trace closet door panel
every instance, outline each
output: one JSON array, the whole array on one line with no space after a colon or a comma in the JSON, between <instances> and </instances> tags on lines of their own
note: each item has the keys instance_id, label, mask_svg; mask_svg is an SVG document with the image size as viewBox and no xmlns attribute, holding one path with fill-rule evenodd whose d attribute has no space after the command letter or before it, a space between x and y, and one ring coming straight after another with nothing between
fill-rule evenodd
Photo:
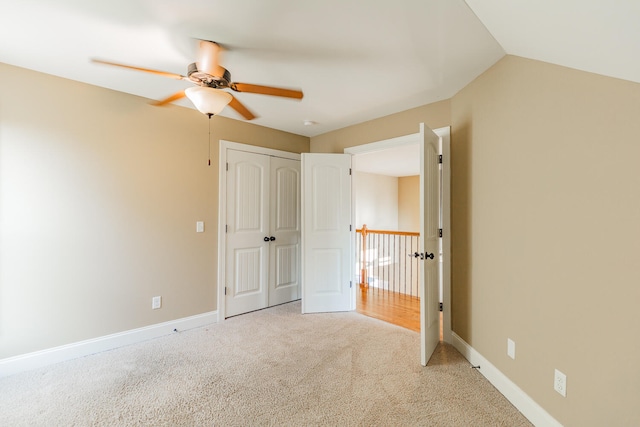
<instances>
[{"instance_id":1,"label":"closet door panel","mask_svg":"<svg viewBox=\"0 0 640 427\"><path fill-rule=\"evenodd\" d=\"M273 239L270 244L270 265L269 306L275 305L299 299L300 295L300 167L300 161L271 157L271 204L270 209L271 235Z\"/></svg>"},{"instance_id":2,"label":"closet door panel","mask_svg":"<svg viewBox=\"0 0 640 427\"><path fill-rule=\"evenodd\" d=\"M269 156L233 150L228 150L227 155L228 166L227 177L227 234L226 257L226 317L267 307L268 302L269 240L269 195L270 187Z\"/></svg>"}]
</instances>

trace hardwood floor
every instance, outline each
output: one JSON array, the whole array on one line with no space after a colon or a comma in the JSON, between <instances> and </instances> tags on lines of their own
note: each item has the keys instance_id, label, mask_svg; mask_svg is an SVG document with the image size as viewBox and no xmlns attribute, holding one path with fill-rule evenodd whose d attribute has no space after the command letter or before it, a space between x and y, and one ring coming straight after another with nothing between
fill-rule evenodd
<instances>
[{"instance_id":1,"label":"hardwood floor","mask_svg":"<svg viewBox=\"0 0 640 427\"><path fill-rule=\"evenodd\" d=\"M357 293L358 296L356 306L357 312L367 316L372 317L416 331L420 331L420 321L419 317L420 311L419 298L403 294L369 288L361 288Z\"/></svg>"},{"instance_id":2,"label":"hardwood floor","mask_svg":"<svg viewBox=\"0 0 640 427\"><path fill-rule=\"evenodd\" d=\"M364 315L382 320L418 332L420 331L420 302L419 298L403 294L366 288L361 288L357 295L356 311ZM443 341L443 317L441 311L440 315L439 340Z\"/></svg>"}]
</instances>

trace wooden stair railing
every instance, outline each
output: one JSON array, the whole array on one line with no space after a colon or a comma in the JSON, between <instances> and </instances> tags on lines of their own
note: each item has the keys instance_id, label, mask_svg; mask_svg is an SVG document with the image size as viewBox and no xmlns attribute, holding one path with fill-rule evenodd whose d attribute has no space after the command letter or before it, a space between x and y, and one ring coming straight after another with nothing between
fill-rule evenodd
<instances>
[{"instance_id":1,"label":"wooden stair railing","mask_svg":"<svg viewBox=\"0 0 640 427\"><path fill-rule=\"evenodd\" d=\"M371 230L364 224L361 229L356 229L356 233L361 233L361 244L356 256L359 262L360 272L359 276L360 288L364 289L370 286L370 277L375 277L376 287L384 289L384 283L386 283L386 290L418 296L417 287L417 281L419 264L410 255L417 250L419 233L411 232L384 230ZM396 272L384 271L390 265L405 266L404 276L401 271ZM374 264L380 269L383 264L382 279L371 272ZM410 270L408 277L411 282L407 290L407 264ZM377 235L377 238L369 239L369 235ZM408 248L406 238L411 240ZM381 251L387 256L380 257ZM375 259L371 259L371 254L375 254ZM400 244L404 239L404 245ZM393 245L390 244L393 238ZM388 261L393 259L393 263ZM414 278L416 285L413 284Z\"/></svg>"}]
</instances>

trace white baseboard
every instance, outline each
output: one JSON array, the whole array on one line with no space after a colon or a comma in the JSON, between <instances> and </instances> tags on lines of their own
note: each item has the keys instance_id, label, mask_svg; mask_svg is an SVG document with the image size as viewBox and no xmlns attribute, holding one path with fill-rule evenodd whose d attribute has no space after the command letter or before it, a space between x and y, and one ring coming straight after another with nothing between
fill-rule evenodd
<instances>
[{"instance_id":1,"label":"white baseboard","mask_svg":"<svg viewBox=\"0 0 640 427\"><path fill-rule=\"evenodd\" d=\"M207 325L218 322L218 311L210 312L165 322L148 326L86 340L43 350L7 358L0 360L0 377L6 376L93 354L167 335L173 333L174 329L181 331Z\"/></svg>"},{"instance_id":2,"label":"white baseboard","mask_svg":"<svg viewBox=\"0 0 640 427\"><path fill-rule=\"evenodd\" d=\"M455 333L452 333L452 345L474 366L480 366L479 372L495 387L532 423L536 426L543 427L562 427L562 425L539 405L521 389L478 352Z\"/></svg>"}]
</instances>

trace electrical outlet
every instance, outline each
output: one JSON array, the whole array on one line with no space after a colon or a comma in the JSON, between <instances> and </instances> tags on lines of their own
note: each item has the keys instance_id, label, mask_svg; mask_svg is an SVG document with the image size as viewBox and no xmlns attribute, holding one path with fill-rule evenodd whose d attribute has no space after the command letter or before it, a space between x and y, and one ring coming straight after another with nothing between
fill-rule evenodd
<instances>
[{"instance_id":1,"label":"electrical outlet","mask_svg":"<svg viewBox=\"0 0 640 427\"><path fill-rule=\"evenodd\" d=\"M556 391L564 397L566 397L566 384L567 378L565 374L560 371L556 369L555 368L554 381L554 390Z\"/></svg>"},{"instance_id":2,"label":"electrical outlet","mask_svg":"<svg viewBox=\"0 0 640 427\"><path fill-rule=\"evenodd\" d=\"M161 296L157 296L152 298L152 309L160 309L161 307Z\"/></svg>"},{"instance_id":3,"label":"electrical outlet","mask_svg":"<svg viewBox=\"0 0 640 427\"><path fill-rule=\"evenodd\" d=\"M515 357L516 345L514 341L508 338L507 343L507 354L510 358L515 359Z\"/></svg>"}]
</instances>

